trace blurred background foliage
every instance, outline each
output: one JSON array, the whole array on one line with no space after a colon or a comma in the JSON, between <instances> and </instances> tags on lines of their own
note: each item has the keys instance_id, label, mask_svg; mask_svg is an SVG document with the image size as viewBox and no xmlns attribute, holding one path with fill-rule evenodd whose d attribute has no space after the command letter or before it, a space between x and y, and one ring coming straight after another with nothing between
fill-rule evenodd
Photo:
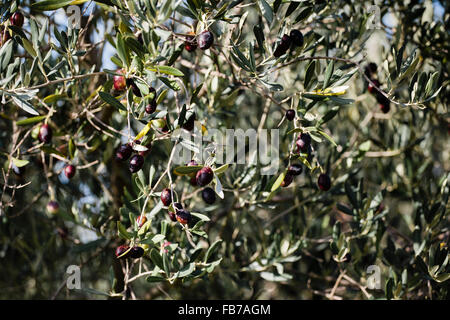
<instances>
[{"instance_id":1,"label":"blurred background foliage","mask_svg":"<svg viewBox=\"0 0 450 320\"><path fill-rule=\"evenodd\" d=\"M5 299L122 299L448 299L450 294L449 227L450 118L449 113L449 3L445 1L306 1L263 0L253 1L148 1L5 1L0 6L2 29L11 39L0 47L0 150L2 162L0 222L0 298ZM230 165L217 173L225 197L208 206L201 198L201 188L191 186L188 177L175 174L170 159L176 142L161 127L177 128L194 111L197 129L280 129L280 168L275 176L260 175L261 164ZM115 161L115 149L149 127L141 144L152 147L141 172L130 174L127 163ZM128 90L119 96L112 88L115 71L122 68L137 81L145 96L150 85L157 89L158 111L149 116L143 112L149 97L137 98ZM182 205L197 214L187 230L170 220L158 194L171 183ZM376 79L390 100L390 112L382 113L374 95L368 92L364 71L370 62L377 63ZM304 45L276 59L272 54L283 36L296 28L304 35ZM188 52L182 48L190 32L198 36L206 28L215 36L211 49ZM138 241L146 247L144 258L136 260L117 260L113 252L118 245ZM303 172L289 187L278 187L286 165L303 161ZM299 132L312 134L312 153L305 158L291 151ZM68 265L80 265L82 290L70 290L65 287ZM32 136L44 121L53 129L52 143L45 146ZM77 5L82 11L81 30L68 25L68 5ZM331 176L331 189L326 192L317 188L317 178L322 170ZM11 27L9 17L18 10L26 17L22 28ZM371 265L380 269L380 288L370 289ZM75 178L68 180L61 171L69 161L78 167ZM142 213L150 220L139 234L134 219ZM50 200L58 201L60 208L55 216L45 209ZM284 119L286 109L295 108L298 117L291 122ZM346 95L323 96L324 90L343 89ZM213 187L220 195L217 179Z\"/></svg>"}]
</instances>

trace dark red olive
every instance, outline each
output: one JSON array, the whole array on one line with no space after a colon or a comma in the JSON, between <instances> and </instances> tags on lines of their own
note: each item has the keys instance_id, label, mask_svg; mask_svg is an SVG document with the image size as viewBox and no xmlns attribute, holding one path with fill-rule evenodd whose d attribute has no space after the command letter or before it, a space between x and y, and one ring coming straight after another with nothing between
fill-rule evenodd
<instances>
[{"instance_id":1,"label":"dark red olive","mask_svg":"<svg viewBox=\"0 0 450 320\"><path fill-rule=\"evenodd\" d=\"M381 111L386 114L387 113L389 113L390 109L390 103L385 103L387 104L380 104L379 106Z\"/></svg>"},{"instance_id":2,"label":"dark red olive","mask_svg":"<svg viewBox=\"0 0 450 320\"><path fill-rule=\"evenodd\" d=\"M173 208L174 207L176 211L180 210L184 209L183 208L182 204L178 202L174 202L173 204Z\"/></svg>"},{"instance_id":3,"label":"dark red olive","mask_svg":"<svg viewBox=\"0 0 450 320\"><path fill-rule=\"evenodd\" d=\"M181 223L182 224L188 224L191 220L192 217L189 211L183 209L178 211L177 210L176 217L177 221Z\"/></svg>"},{"instance_id":4,"label":"dark red olive","mask_svg":"<svg viewBox=\"0 0 450 320\"><path fill-rule=\"evenodd\" d=\"M137 40L141 45L145 45L144 44L142 33L140 33L137 38Z\"/></svg>"},{"instance_id":5,"label":"dark red olive","mask_svg":"<svg viewBox=\"0 0 450 320\"><path fill-rule=\"evenodd\" d=\"M138 97L142 97L142 94L140 90L133 79L132 78L128 78L126 81L127 86L130 87L131 87L133 94Z\"/></svg>"},{"instance_id":6,"label":"dark red olive","mask_svg":"<svg viewBox=\"0 0 450 320\"><path fill-rule=\"evenodd\" d=\"M379 91L369 82L368 85L367 90L368 88L369 93L373 94ZM372 83L373 82L375 86L379 88L380 86L380 82L378 80L374 79L372 79Z\"/></svg>"},{"instance_id":7,"label":"dark red olive","mask_svg":"<svg viewBox=\"0 0 450 320\"><path fill-rule=\"evenodd\" d=\"M147 219L145 216L138 216L136 219L136 223L139 229L141 227L146 223Z\"/></svg>"},{"instance_id":8,"label":"dark red olive","mask_svg":"<svg viewBox=\"0 0 450 320\"><path fill-rule=\"evenodd\" d=\"M364 68L364 72L367 77L371 79L372 79L372 76L376 73L377 69L377 65L375 63L371 62Z\"/></svg>"},{"instance_id":9,"label":"dark red olive","mask_svg":"<svg viewBox=\"0 0 450 320\"><path fill-rule=\"evenodd\" d=\"M127 254L123 255L123 254L129 250L129 246L125 245L120 245L122 246L117 247L115 253L116 257L120 259L124 259L129 257L131 252L130 253L131 249Z\"/></svg>"},{"instance_id":10,"label":"dark red olive","mask_svg":"<svg viewBox=\"0 0 450 320\"><path fill-rule=\"evenodd\" d=\"M296 142L297 148L298 146L298 151L301 151L302 153L306 153L308 150L311 143L311 136L307 133L301 133Z\"/></svg>"},{"instance_id":11,"label":"dark red olive","mask_svg":"<svg viewBox=\"0 0 450 320\"><path fill-rule=\"evenodd\" d=\"M324 191L328 191L330 189L331 185L331 181L330 177L326 174L320 174L318 180L318 185L320 189Z\"/></svg>"},{"instance_id":12,"label":"dark red olive","mask_svg":"<svg viewBox=\"0 0 450 320\"><path fill-rule=\"evenodd\" d=\"M128 160L131 155L133 150L130 144L124 144L119 147L116 152L116 159L121 161L125 161Z\"/></svg>"},{"instance_id":13,"label":"dark red olive","mask_svg":"<svg viewBox=\"0 0 450 320\"><path fill-rule=\"evenodd\" d=\"M376 73L377 69L377 64L373 62L372 62L370 63L369 63L367 67L369 72L372 74Z\"/></svg>"},{"instance_id":14,"label":"dark red olive","mask_svg":"<svg viewBox=\"0 0 450 320\"><path fill-rule=\"evenodd\" d=\"M289 48L291 44L291 40L292 41L289 35L285 34L284 34L281 40L281 41L274 52L274 56L278 58L279 57L285 54Z\"/></svg>"},{"instance_id":15,"label":"dark red olive","mask_svg":"<svg viewBox=\"0 0 450 320\"><path fill-rule=\"evenodd\" d=\"M18 27L22 27L24 23L24 18L23 14L19 12L15 12L10 18L10 20L11 24Z\"/></svg>"},{"instance_id":16,"label":"dark red olive","mask_svg":"<svg viewBox=\"0 0 450 320\"><path fill-rule=\"evenodd\" d=\"M190 178L190 184L195 187L196 185L197 187L197 181L195 176L194 176Z\"/></svg>"},{"instance_id":17,"label":"dark red olive","mask_svg":"<svg viewBox=\"0 0 450 320\"><path fill-rule=\"evenodd\" d=\"M385 95L380 92L377 92L376 97L377 102L381 104L383 104L387 102L389 102L389 100Z\"/></svg>"},{"instance_id":18,"label":"dark red olive","mask_svg":"<svg viewBox=\"0 0 450 320\"><path fill-rule=\"evenodd\" d=\"M38 138L40 142L46 143L50 143L50 142L52 138L52 131L51 127L47 124L44 124L40 127L39 131Z\"/></svg>"},{"instance_id":19,"label":"dark red olive","mask_svg":"<svg viewBox=\"0 0 450 320\"><path fill-rule=\"evenodd\" d=\"M304 42L304 38L302 33L298 30L294 29L295 30L291 30L290 35L291 40L291 44L292 48L301 47L303 47Z\"/></svg>"},{"instance_id":20,"label":"dark red olive","mask_svg":"<svg viewBox=\"0 0 450 320\"><path fill-rule=\"evenodd\" d=\"M184 44L184 48L189 52L192 52L196 50L197 48L197 42L194 37L195 36L188 36L187 35L186 40Z\"/></svg>"},{"instance_id":21,"label":"dark red olive","mask_svg":"<svg viewBox=\"0 0 450 320\"><path fill-rule=\"evenodd\" d=\"M176 216L177 215L173 212L172 211L168 211L169 217L171 221L175 222L177 221Z\"/></svg>"},{"instance_id":22,"label":"dark red olive","mask_svg":"<svg viewBox=\"0 0 450 320\"><path fill-rule=\"evenodd\" d=\"M150 101L148 105L145 107L145 111L147 114L151 114L156 111L157 107L156 101L155 100L151 100L153 101Z\"/></svg>"},{"instance_id":23,"label":"dark red olive","mask_svg":"<svg viewBox=\"0 0 450 320\"><path fill-rule=\"evenodd\" d=\"M182 127L186 130L188 131L192 131L194 128L196 117L195 113L194 113L184 122Z\"/></svg>"},{"instance_id":24,"label":"dark red olive","mask_svg":"<svg viewBox=\"0 0 450 320\"><path fill-rule=\"evenodd\" d=\"M281 44L285 45L290 46L290 45L292 41L292 40L289 35L284 34L281 40Z\"/></svg>"},{"instance_id":25,"label":"dark red olive","mask_svg":"<svg viewBox=\"0 0 450 320\"><path fill-rule=\"evenodd\" d=\"M381 109L383 113L388 113L390 110L390 100L386 97L380 92L377 92L376 97L378 104L379 102L380 109Z\"/></svg>"},{"instance_id":26,"label":"dark red olive","mask_svg":"<svg viewBox=\"0 0 450 320\"><path fill-rule=\"evenodd\" d=\"M202 199L208 204L213 204L216 200L216 194L212 188L208 187L202 190Z\"/></svg>"},{"instance_id":27,"label":"dark red olive","mask_svg":"<svg viewBox=\"0 0 450 320\"><path fill-rule=\"evenodd\" d=\"M138 154L139 155L135 155L131 158L129 166L129 169L131 173L134 173L138 171L143 167L144 161L144 157Z\"/></svg>"},{"instance_id":28,"label":"dark red olive","mask_svg":"<svg viewBox=\"0 0 450 320\"><path fill-rule=\"evenodd\" d=\"M171 190L167 188L166 188L162 190L160 198L161 198L161 200L165 206L169 206L170 205L172 201L172 197Z\"/></svg>"},{"instance_id":29,"label":"dark red olive","mask_svg":"<svg viewBox=\"0 0 450 320\"><path fill-rule=\"evenodd\" d=\"M212 45L214 41L214 36L210 31L204 30L198 37L198 45L201 50L205 50L210 48Z\"/></svg>"},{"instance_id":30,"label":"dark red olive","mask_svg":"<svg viewBox=\"0 0 450 320\"><path fill-rule=\"evenodd\" d=\"M296 113L294 109L289 109L288 111L287 109L285 116L286 114L286 119L290 121L294 120L294 119L296 115Z\"/></svg>"},{"instance_id":31,"label":"dark red olive","mask_svg":"<svg viewBox=\"0 0 450 320\"><path fill-rule=\"evenodd\" d=\"M131 258L136 259L141 258L144 254L144 249L142 247L138 246L135 246L131 248L130 253Z\"/></svg>"},{"instance_id":32,"label":"dark red olive","mask_svg":"<svg viewBox=\"0 0 450 320\"><path fill-rule=\"evenodd\" d=\"M51 214L53 215L58 213L59 211L59 206L58 202L51 200L53 201L49 201L47 205L47 211Z\"/></svg>"},{"instance_id":33,"label":"dark red olive","mask_svg":"<svg viewBox=\"0 0 450 320\"><path fill-rule=\"evenodd\" d=\"M113 78L113 82L114 88L115 90L120 92L126 89L126 81L124 76L116 75ZM123 74L126 72L122 69L119 70L117 70L116 73Z\"/></svg>"},{"instance_id":34,"label":"dark red olive","mask_svg":"<svg viewBox=\"0 0 450 320\"><path fill-rule=\"evenodd\" d=\"M151 100L149 102L145 108L145 112L149 114L151 114L156 111L157 107L156 96L156 89L152 87L150 87L149 90L149 95L152 94L153 94L153 96Z\"/></svg>"},{"instance_id":35,"label":"dark red olive","mask_svg":"<svg viewBox=\"0 0 450 320\"><path fill-rule=\"evenodd\" d=\"M301 165L299 164L293 164L289 166L287 174L289 174L293 176L297 176L301 174L303 169Z\"/></svg>"},{"instance_id":36,"label":"dark red olive","mask_svg":"<svg viewBox=\"0 0 450 320\"><path fill-rule=\"evenodd\" d=\"M64 169L64 173L67 178L69 179L73 178L76 172L76 167L72 165L67 165Z\"/></svg>"},{"instance_id":37,"label":"dark red olive","mask_svg":"<svg viewBox=\"0 0 450 320\"><path fill-rule=\"evenodd\" d=\"M210 167L204 167L198 171L196 175L196 181L198 186L205 186L209 184L213 179L214 176L213 171Z\"/></svg>"},{"instance_id":38,"label":"dark red olive","mask_svg":"<svg viewBox=\"0 0 450 320\"><path fill-rule=\"evenodd\" d=\"M176 214L175 212L169 210L168 213L171 220L175 222L177 221ZM177 211L182 210L183 208L181 204L181 203L176 202L172 204L174 205L173 206L176 212Z\"/></svg>"},{"instance_id":39,"label":"dark red olive","mask_svg":"<svg viewBox=\"0 0 450 320\"><path fill-rule=\"evenodd\" d=\"M289 186L292 182L294 177L290 174L288 172L285 176L285 177L281 184L281 187L285 187Z\"/></svg>"}]
</instances>

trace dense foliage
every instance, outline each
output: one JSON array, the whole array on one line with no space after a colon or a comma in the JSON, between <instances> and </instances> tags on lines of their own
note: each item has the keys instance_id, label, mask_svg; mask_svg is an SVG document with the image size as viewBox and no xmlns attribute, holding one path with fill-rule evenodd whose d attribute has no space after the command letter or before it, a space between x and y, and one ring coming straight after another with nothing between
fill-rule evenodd
<instances>
[{"instance_id":1,"label":"dense foliage","mask_svg":"<svg viewBox=\"0 0 450 320\"><path fill-rule=\"evenodd\" d=\"M35 1L3 0L0 6L0 116L1 191L0 208L0 298L229 299L446 299L450 298L449 229L450 156L449 77L449 1L377 1L375 8L365 1L339 0L335 1L103 0L47 0ZM268 176L262 172L268 165L252 159L247 145L245 163L220 163L217 150L224 141L203 141L202 150L185 136L208 136L209 131L230 129L279 130L278 171ZM70 290L66 285L69 265L81 266L81 289ZM179 145L192 150L192 162L176 163ZM380 287L370 286L376 270L380 274ZM73 5L81 9L81 21L70 19L76 11Z\"/></svg>"}]
</instances>

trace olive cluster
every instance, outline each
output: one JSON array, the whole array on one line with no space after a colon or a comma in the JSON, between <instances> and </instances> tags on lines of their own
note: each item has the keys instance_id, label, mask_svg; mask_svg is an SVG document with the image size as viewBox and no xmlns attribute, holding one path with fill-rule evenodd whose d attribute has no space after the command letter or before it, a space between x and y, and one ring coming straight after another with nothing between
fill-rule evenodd
<instances>
[{"instance_id":1,"label":"olive cluster","mask_svg":"<svg viewBox=\"0 0 450 320\"><path fill-rule=\"evenodd\" d=\"M42 143L47 144L51 143L52 138L53 136L53 132L51 127L46 123L45 123L38 127L37 128L37 136L36 138ZM71 179L75 176L76 172L76 168L73 164L69 164L65 166L63 171L65 175L68 179Z\"/></svg>"},{"instance_id":2,"label":"olive cluster","mask_svg":"<svg viewBox=\"0 0 450 320\"><path fill-rule=\"evenodd\" d=\"M24 22L24 17L22 13L18 11L16 11L16 12L12 14L9 20L10 25L20 28L23 26ZM8 31L6 27L4 25L0 25L0 47L8 41L11 37L10 31Z\"/></svg>"},{"instance_id":3,"label":"olive cluster","mask_svg":"<svg viewBox=\"0 0 450 320\"><path fill-rule=\"evenodd\" d=\"M113 78L113 87L116 92L123 92L127 87L132 89L133 94L137 97L142 97L141 91L134 80L131 78L125 78L125 73L126 73L124 69L120 69L116 71L117 74ZM149 94L150 98L146 107L145 106L145 111L147 114L151 114L155 112L157 108L157 96L156 89L150 86L149 90Z\"/></svg>"},{"instance_id":4,"label":"olive cluster","mask_svg":"<svg viewBox=\"0 0 450 320\"><path fill-rule=\"evenodd\" d=\"M151 149L148 145L146 151L139 151L132 156L134 150L131 143L120 145L116 151L116 159L119 161L127 161L131 157L129 164L129 169L131 173L135 173L142 169L145 161L145 157L150 151ZM134 141L135 144L140 144L140 141Z\"/></svg>"},{"instance_id":5,"label":"olive cluster","mask_svg":"<svg viewBox=\"0 0 450 320\"><path fill-rule=\"evenodd\" d=\"M294 50L297 48L299 48L303 47L304 41L303 34L298 30L294 29L293 31L292 29L289 35L285 34L282 37L280 42L276 48L273 54L276 58L280 57L285 54L289 49Z\"/></svg>"},{"instance_id":6,"label":"olive cluster","mask_svg":"<svg viewBox=\"0 0 450 320\"><path fill-rule=\"evenodd\" d=\"M306 153L310 157L312 149L311 144L311 137L309 133L303 132L298 137L296 141L297 153ZM301 175L302 171L302 166L299 164L291 164L288 168L285 176L281 184L281 187L286 187L290 185L293 181L295 176ZM319 188L324 191L328 191L331 187L331 180L328 174L322 172L319 176L317 183Z\"/></svg>"},{"instance_id":7,"label":"olive cluster","mask_svg":"<svg viewBox=\"0 0 450 320\"><path fill-rule=\"evenodd\" d=\"M213 44L214 42L214 36L210 31L206 30L205 30L196 37L193 33L192 34L187 36L184 44L184 48L189 52L194 52L197 48L197 47L201 49L202 50L206 50L210 48Z\"/></svg>"},{"instance_id":8,"label":"olive cluster","mask_svg":"<svg viewBox=\"0 0 450 320\"><path fill-rule=\"evenodd\" d=\"M136 259L140 258L144 255L145 251L145 250L142 246L134 245L130 247L131 246L125 245L121 245L116 248L115 254L118 259L124 259L131 258ZM139 228L140 228L147 222L147 218L144 216L140 216L136 218L136 223L138 227Z\"/></svg>"}]
</instances>

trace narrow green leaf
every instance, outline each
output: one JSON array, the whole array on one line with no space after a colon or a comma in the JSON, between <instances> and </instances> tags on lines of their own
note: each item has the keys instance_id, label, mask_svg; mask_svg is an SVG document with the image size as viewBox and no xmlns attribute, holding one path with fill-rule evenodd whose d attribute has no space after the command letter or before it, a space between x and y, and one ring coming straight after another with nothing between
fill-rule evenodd
<instances>
[{"instance_id":1,"label":"narrow green leaf","mask_svg":"<svg viewBox=\"0 0 450 320\"><path fill-rule=\"evenodd\" d=\"M208 222L210 221L210 218L207 216L199 213L193 212L191 212L191 215L196 217L203 221Z\"/></svg>"},{"instance_id":2,"label":"narrow green leaf","mask_svg":"<svg viewBox=\"0 0 450 320\"><path fill-rule=\"evenodd\" d=\"M318 130L319 135L320 134L333 144L333 145L337 147L337 145L335 141L327 134L324 131Z\"/></svg>"},{"instance_id":3,"label":"narrow green leaf","mask_svg":"<svg viewBox=\"0 0 450 320\"><path fill-rule=\"evenodd\" d=\"M130 58L127 47L126 46L123 38L121 34L119 33L117 37L117 47L116 45L117 52L123 64L124 65L129 66L130 64Z\"/></svg>"},{"instance_id":4,"label":"narrow green leaf","mask_svg":"<svg viewBox=\"0 0 450 320\"><path fill-rule=\"evenodd\" d=\"M273 13L272 9L268 3L264 0L259 0L258 3L261 11L263 15L267 21L269 25L271 25L273 20Z\"/></svg>"},{"instance_id":5,"label":"narrow green leaf","mask_svg":"<svg viewBox=\"0 0 450 320\"><path fill-rule=\"evenodd\" d=\"M163 264L163 269L167 276L170 276L170 272L171 268L170 263L168 259L167 253L165 252L164 251L162 256Z\"/></svg>"},{"instance_id":6,"label":"narrow green leaf","mask_svg":"<svg viewBox=\"0 0 450 320\"><path fill-rule=\"evenodd\" d=\"M425 89L425 93L424 97L426 98L432 95L437 83L439 72L434 72L430 77L426 85Z\"/></svg>"},{"instance_id":7,"label":"narrow green leaf","mask_svg":"<svg viewBox=\"0 0 450 320\"><path fill-rule=\"evenodd\" d=\"M450 273L443 273L435 277L435 280L440 283L443 282L444 282L450 279Z\"/></svg>"},{"instance_id":8,"label":"narrow green leaf","mask_svg":"<svg viewBox=\"0 0 450 320\"><path fill-rule=\"evenodd\" d=\"M150 258L154 264L160 268L162 270L164 270L163 259L159 253L158 253L156 249L151 249L150 254Z\"/></svg>"},{"instance_id":9,"label":"narrow green leaf","mask_svg":"<svg viewBox=\"0 0 450 320\"><path fill-rule=\"evenodd\" d=\"M112 106L124 111L127 111L127 108L115 98L111 95L110 94L105 92L99 91L99 95L102 100Z\"/></svg>"},{"instance_id":10,"label":"narrow green leaf","mask_svg":"<svg viewBox=\"0 0 450 320\"><path fill-rule=\"evenodd\" d=\"M316 63L314 59L313 61L311 61L307 68L305 75L304 83L304 87L305 89L309 88L309 85L311 81L315 71L315 65Z\"/></svg>"},{"instance_id":11,"label":"narrow green leaf","mask_svg":"<svg viewBox=\"0 0 450 320\"><path fill-rule=\"evenodd\" d=\"M34 58L38 55L37 54L33 47L33 46L26 38L22 38L22 45L27 52Z\"/></svg>"},{"instance_id":12,"label":"narrow green leaf","mask_svg":"<svg viewBox=\"0 0 450 320\"><path fill-rule=\"evenodd\" d=\"M274 183L271 188L271 192L273 192L279 188L285 177L287 172L287 169L280 174Z\"/></svg>"},{"instance_id":13,"label":"narrow green leaf","mask_svg":"<svg viewBox=\"0 0 450 320\"><path fill-rule=\"evenodd\" d=\"M337 209L346 214L349 215L353 216L354 215L352 210L348 206L338 203L337 204Z\"/></svg>"},{"instance_id":14,"label":"narrow green leaf","mask_svg":"<svg viewBox=\"0 0 450 320\"><path fill-rule=\"evenodd\" d=\"M177 91L181 90L181 88L179 84L176 80L171 80L167 78L163 77L158 77L158 79L164 83L167 86L171 89L175 91Z\"/></svg>"},{"instance_id":15,"label":"narrow green leaf","mask_svg":"<svg viewBox=\"0 0 450 320\"><path fill-rule=\"evenodd\" d=\"M160 66L156 66L158 65L154 66L149 68L148 69L152 71L166 74L175 76L180 77L184 76L184 73L179 70L176 68L169 66L164 66L166 65Z\"/></svg>"},{"instance_id":16,"label":"narrow green leaf","mask_svg":"<svg viewBox=\"0 0 450 320\"><path fill-rule=\"evenodd\" d=\"M75 144L72 138L69 139L69 145L68 143L69 149L68 147L69 151L69 155L70 159L73 159L74 158L76 149Z\"/></svg>"},{"instance_id":17,"label":"narrow green leaf","mask_svg":"<svg viewBox=\"0 0 450 320\"><path fill-rule=\"evenodd\" d=\"M45 0L43 1L37 2L32 4L31 7L32 10L43 11L51 11L56 10L65 6L69 5L74 0Z\"/></svg>"},{"instance_id":18,"label":"narrow green leaf","mask_svg":"<svg viewBox=\"0 0 450 320\"><path fill-rule=\"evenodd\" d=\"M146 279L147 282L152 283L161 282L166 281L166 279L162 277L158 276L148 276Z\"/></svg>"},{"instance_id":19,"label":"narrow green leaf","mask_svg":"<svg viewBox=\"0 0 450 320\"><path fill-rule=\"evenodd\" d=\"M311 7L307 7L301 11L297 16L294 23L297 23L302 21L309 17L313 11L313 8Z\"/></svg>"},{"instance_id":20,"label":"narrow green leaf","mask_svg":"<svg viewBox=\"0 0 450 320\"><path fill-rule=\"evenodd\" d=\"M319 124L323 124L329 121L335 117L339 111L339 107L334 107L326 113L319 122Z\"/></svg>"},{"instance_id":21,"label":"narrow green leaf","mask_svg":"<svg viewBox=\"0 0 450 320\"><path fill-rule=\"evenodd\" d=\"M122 224L120 221L117 221L117 223L118 235L122 238L123 238L127 240L131 240L132 236L131 235Z\"/></svg>"},{"instance_id":22,"label":"narrow green leaf","mask_svg":"<svg viewBox=\"0 0 450 320\"><path fill-rule=\"evenodd\" d=\"M158 243L164 240L165 238L166 237L162 234L158 234L152 237L154 238L151 239L153 243Z\"/></svg>"},{"instance_id":23,"label":"narrow green leaf","mask_svg":"<svg viewBox=\"0 0 450 320\"><path fill-rule=\"evenodd\" d=\"M218 240L217 240L212 244L211 244L206 253L204 259L204 263L207 263L209 258L210 258L213 253L218 249L220 244L221 244L222 240L220 239Z\"/></svg>"},{"instance_id":24,"label":"narrow green leaf","mask_svg":"<svg viewBox=\"0 0 450 320\"><path fill-rule=\"evenodd\" d=\"M219 174L223 173L224 172L228 169L229 165L230 164L225 164L221 166L222 167L216 168L214 169L214 173Z\"/></svg>"},{"instance_id":25,"label":"narrow green leaf","mask_svg":"<svg viewBox=\"0 0 450 320\"><path fill-rule=\"evenodd\" d=\"M199 165L197 166L183 166L175 168L173 171L176 175L185 175L197 172L199 170L204 167Z\"/></svg>"},{"instance_id":26,"label":"narrow green leaf","mask_svg":"<svg viewBox=\"0 0 450 320\"><path fill-rule=\"evenodd\" d=\"M48 104L54 103L66 97L68 95L64 94L51 94L43 99L44 102Z\"/></svg>"},{"instance_id":27,"label":"narrow green leaf","mask_svg":"<svg viewBox=\"0 0 450 320\"><path fill-rule=\"evenodd\" d=\"M138 41L133 37L128 36L124 38L124 40L127 46L129 46L142 60L145 56L146 51L145 49L140 43L139 41Z\"/></svg>"},{"instance_id":28,"label":"narrow green leaf","mask_svg":"<svg viewBox=\"0 0 450 320\"><path fill-rule=\"evenodd\" d=\"M178 278L183 278L188 276L194 272L195 270L195 264L196 263L192 262L182 268L177 275Z\"/></svg>"},{"instance_id":29,"label":"narrow green leaf","mask_svg":"<svg viewBox=\"0 0 450 320\"><path fill-rule=\"evenodd\" d=\"M20 168L21 167L27 166L26 165L30 162L27 160L22 160L12 157L11 156L12 161L15 166Z\"/></svg>"},{"instance_id":30,"label":"narrow green leaf","mask_svg":"<svg viewBox=\"0 0 450 320\"><path fill-rule=\"evenodd\" d=\"M323 89L327 88L332 75L333 75L334 69L334 60L331 60L326 69L324 82L323 85Z\"/></svg>"},{"instance_id":31,"label":"narrow green leaf","mask_svg":"<svg viewBox=\"0 0 450 320\"><path fill-rule=\"evenodd\" d=\"M17 96L12 96L12 98L15 104L25 111L33 115L34 115L38 116L39 114L35 108L27 101Z\"/></svg>"},{"instance_id":32,"label":"narrow green leaf","mask_svg":"<svg viewBox=\"0 0 450 320\"><path fill-rule=\"evenodd\" d=\"M16 122L17 125L19 126L23 126L32 124L37 123L45 119L48 116L35 116L37 117L32 117L22 120Z\"/></svg>"}]
</instances>

